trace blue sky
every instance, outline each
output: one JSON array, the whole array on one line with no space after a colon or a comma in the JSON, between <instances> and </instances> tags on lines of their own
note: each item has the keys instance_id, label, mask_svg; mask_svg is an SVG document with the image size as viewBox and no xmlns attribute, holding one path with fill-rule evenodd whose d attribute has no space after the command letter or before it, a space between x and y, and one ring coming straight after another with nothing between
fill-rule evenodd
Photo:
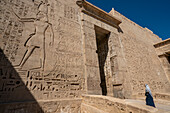
<instances>
[{"instance_id":1,"label":"blue sky","mask_svg":"<svg viewBox=\"0 0 170 113\"><path fill-rule=\"evenodd\" d=\"M153 33L157 35L164 40L168 38L170 38L170 0L87 0L87 1L100 8L107 12L108 12L113 8L131 20L143 27L146 27L150 29Z\"/></svg>"}]
</instances>

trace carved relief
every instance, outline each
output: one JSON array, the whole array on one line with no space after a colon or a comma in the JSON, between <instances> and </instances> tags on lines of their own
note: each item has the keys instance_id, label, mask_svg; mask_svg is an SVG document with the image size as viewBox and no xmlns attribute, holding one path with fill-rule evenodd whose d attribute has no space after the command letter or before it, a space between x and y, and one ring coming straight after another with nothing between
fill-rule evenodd
<instances>
[{"instance_id":1,"label":"carved relief","mask_svg":"<svg viewBox=\"0 0 170 113\"><path fill-rule=\"evenodd\" d=\"M5 27L4 30L0 32L3 34L2 39L2 43L1 41L2 45L1 47L4 51L4 52L9 59L9 60L13 62L15 61L15 57L18 51L18 48L22 34L23 28L23 24L20 22L15 21L8 17L9 18L3 18L4 21L9 21L5 23L7 24L3 26L4 28L6 25L6 29ZM7 16L11 15L11 12L10 12L6 10L6 13L10 14Z\"/></svg>"},{"instance_id":2,"label":"carved relief","mask_svg":"<svg viewBox=\"0 0 170 113\"><path fill-rule=\"evenodd\" d=\"M132 86L132 90L136 92L143 92L144 90L144 84L149 84L151 88L152 91L154 92L161 91L159 90L163 91L163 88L160 87L165 87L165 80L163 83L162 80L163 80L161 76L163 76L163 74L161 70L159 66L158 68L158 63L152 50L153 48L149 46L148 45L147 47L145 42L133 37L127 36L122 36L122 41L124 46L124 50L126 59L129 66L127 67L129 71L131 78L134 78L131 80ZM160 77L161 72L162 74Z\"/></svg>"},{"instance_id":3,"label":"carved relief","mask_svg":"<svg viewBox=\"0 0 170 113\"><path fill-rule=\"evenodd\" d=\"M111 57L110 60L111 66L112 76L112 80L113 84L117 84L118 78L119 80L118 74L118 70L117 57Z\"/></svg>"},{"instance_id":4,"label":"carved relief","mask_svg":"<svg viewBox=\"0 0 170 113\"><path fill-rule=\"evenodd\" d=\"M54 35L52 27L52 24L48 22L48 10L47 3L45 2L41 2L39 5L37 15L36 13L36 18L20 18L14 11L13 13L18 17L19 21L24 22L30 22L30 21L34 23L34 32L30 34L24 45L27 49L19 65L17 66L20 68L22 68L25 63L34 51L34 49L39 49L41 51L40 60L41 65L40 69L43 71L44 70L45 56L45 33L48 27L50 27L51 31L51 43L50 43L52 46L54 39Z\"/></svg>"},{"instance_id":5,"label":"carved relief","mask_svg":"<svg viewBox=\"0 0 170 113\"><path fill-rule=\"evenodd\" d=\"M81 51L81 38L80 40L81 35L82 34L78 33L79 30L80 32L80 25L77 23L71 21L65 18L61 17L59 17L58 21L59 23L57 29L59 37L56 43L57 43L56 47L56 51L60 51L71 52L80 53ZM77 31L77 32L73 32L76 31Z\"/></svg>"},{"instance_id":6,"label":"carved relief","mask_svg":"<svg viewBox=\"0 0 170 113\"><path fill-rule=\"evenodd\" d=\"M152 91L155 91L153 92L157 91L157 88L162 89L164 87L164 83L160 82L162 81L149 80L149 81L144 79L142 80L134 80L133 78L132 82L133 88L132 86L133 90L135 90L139 92L145 90L144 84L147 83L149 83L150 86Z\"/></svg>"},{"instance_id":7,"label":"carved relief","mask_svg":"<svg viewBox=\"0 0 170 113\"><path fill-rule=\"evenodd\" d=\"M78 22L78 11L74 9L74 8L67 5L64 5L64 17L69 18L67 19L72 19Z\"/></svg>"},{"instance_id":8,"label":"carved relief","mask_svg":"<svg viewBox=\"0 0 170 113\"><path fill-rule=\"evenodd\" d=\"M75 8L72 8L61 2L59 0L51 1L44 0L41 2L37 0L33 1L23 1L23 2L19 0L15 1L10 0L8 1L1 1L1 5L5 4L11 7L5 8L1 8L0 19L0 36L2 36L0 43L0 47L4 52L6 57L0 57L1 64L0 67L0 78L3 82L0 83L0 98L4 98L4 100L7 98L6 93L12 94L9 92L17 91L19 88L22 89L22 86L26 86L36 99L45 99L68 98L74 98L79 97L84 88L83 70L82 66L81 41L80 26L77 22L78 17L78 13ZM7 58L14 64L18 64L14 67L19 78L18 79L14 72L9 70L8 64L6 62ZM65 10L66 13L65 16L63 15Z\"/></svg>"}]
</instances>

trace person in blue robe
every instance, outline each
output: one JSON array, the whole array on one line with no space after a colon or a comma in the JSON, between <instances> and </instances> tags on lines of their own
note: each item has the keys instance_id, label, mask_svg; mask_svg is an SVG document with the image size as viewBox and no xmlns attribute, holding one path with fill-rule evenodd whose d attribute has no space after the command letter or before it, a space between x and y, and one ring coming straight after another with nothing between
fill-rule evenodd
<instances>
[{"instance_id":1,"label":"person in blue robe","mask_svg":"<svg viewBox=\"0 0 170 113\"><path fill-rule=\"evenodd\" d=\"M145 91L146 101L146 105L148 105L156 108L156 107L154 103L153 97L150 89L148 85L146 83L145 87L146 87Z\"/></svg>"}]
</instances>

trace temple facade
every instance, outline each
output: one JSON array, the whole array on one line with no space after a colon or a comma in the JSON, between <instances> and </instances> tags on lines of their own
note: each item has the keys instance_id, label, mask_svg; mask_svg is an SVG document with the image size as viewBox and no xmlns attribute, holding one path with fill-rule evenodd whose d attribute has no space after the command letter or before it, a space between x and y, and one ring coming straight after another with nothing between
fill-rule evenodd
<instances>
[{"instance_id":1,"label":"temple facade","mask_svg":"<svg viewBox=\"0 0 170 113\"><path fill-rule=\"evenodd\" d=\"M108 13L104 11L84 0L0 0L0 86L0 113L55 113L78 113L82 112L87 113L95 113L95 108L87 109L89 106L101 106L99 105L106 102L99 102L106 100L111 101L110 97L115 99L113 103L119 101L123 107L125 112L129 113L134 110L133 107L128 107L127 103L122 101L125 99L138 99L144 97L145 89L145 84L149 85L153 94L154 98L166 100L170 100L170 38L164 41L147 28L143 28L113 9ZM114 110L120 113L122 109L118 107L108 108ZM142 113L143 109L139 107L134 107ZM90 102L95 102L91 105Z\"/></svg>"}]
</instances>

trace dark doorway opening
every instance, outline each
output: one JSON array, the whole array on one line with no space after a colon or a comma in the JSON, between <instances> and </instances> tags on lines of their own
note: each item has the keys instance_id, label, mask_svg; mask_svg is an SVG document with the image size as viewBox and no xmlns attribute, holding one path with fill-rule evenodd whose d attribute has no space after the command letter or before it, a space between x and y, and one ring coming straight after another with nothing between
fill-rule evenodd
<instances>
[{"instance_id":1,"label":"dark doorway opening","mask_svg":"<svg viewBox=\"0 0 170 113\"><path fill-rule=\"evenodd\" d=\"M96 40L97 48L96 52L98 55L99 68L100 72L100 79L101 81L100 86L102 90L102 95L107 95L107 91L106 80L105 69L106 69L105 65L106 67L106 60L108 53L108 41L110 34L110 32L106 30L96 26L95 27Z\"/></svg>"},{"instance_id":2,"label":"dark doorway opening","mask_svg":"<svg viewBox=\"0 0 170 113\"><path fill-rule=\"evenodd\" d=\"M170 65L170 55L169 55L166 57Z\"/></svg>"}]
</instances>

